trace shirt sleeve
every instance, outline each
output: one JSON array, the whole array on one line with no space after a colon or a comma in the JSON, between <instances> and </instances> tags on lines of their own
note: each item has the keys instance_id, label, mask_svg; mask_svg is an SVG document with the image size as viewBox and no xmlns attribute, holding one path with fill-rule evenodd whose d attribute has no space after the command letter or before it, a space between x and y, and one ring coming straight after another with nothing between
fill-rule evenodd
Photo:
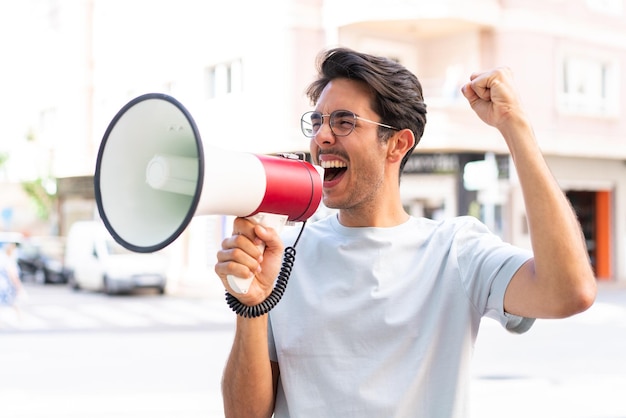
<instances>
[{"instance_id":1,"label":"shirt sleeve","mask_svg":"<svg viewBox=\"0 0 626 418\"><path fill-rule=\"evenodd\" d=\"M513 333L521 334L529 330L535 322L535 318L528 318L507 313L504 309L504 296L509 283L516 271L528 260L530 255L525 252L521 252L520 254L511 258L507 263L510 266L506 266L500 274L498 274L492 283L490 293L488 299L488 308L485 315L499 321L504 328Z\"/></svg>"},{"instance_id":2,"label":"shirt sleeve","mask_svg":"<svg viewBox=\"0 0 626 418\"><path fill-rule=\"evenodd\" d=\"M509 331L515 333L524 333L534 324L534 319L512 315L504 311L504 296L511 279L520 267L532 257L532 252L516 247L504 242L484 225L474 218L470 217L461 217L465 221L457 231L455 239L456 245L457 260L463 284L476 309L484 316L490 317L496 320Z\"/></svg>"}]
</instances>

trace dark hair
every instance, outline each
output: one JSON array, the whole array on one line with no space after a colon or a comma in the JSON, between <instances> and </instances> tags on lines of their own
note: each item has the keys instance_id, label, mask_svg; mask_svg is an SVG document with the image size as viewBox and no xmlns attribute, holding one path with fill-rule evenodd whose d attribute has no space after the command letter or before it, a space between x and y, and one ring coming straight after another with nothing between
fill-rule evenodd
<instances>
[{"instance_id":1,"label":"dark hair","mask_svg":"<svg viewBox=\"0 0 626 418\"><path fill-rule=\"evenodd\" d=\"M380 117L382 123L404 129L409 129L415 134L415 144L404 156L400 166L400 174L413 150L422 137L426 121L426 105L423 100L422 87L416 76L399 63L388 58L361 53L347 48L334 48L321 53L318 57L318 78L310 84L305 92L313 104L317 103L323 90L330 81L337 78L343 78L361 81L365 83L373 93L372 108ZM380 140L387 141L394 131L379 127Z\"/></svg>"}]
</instances>

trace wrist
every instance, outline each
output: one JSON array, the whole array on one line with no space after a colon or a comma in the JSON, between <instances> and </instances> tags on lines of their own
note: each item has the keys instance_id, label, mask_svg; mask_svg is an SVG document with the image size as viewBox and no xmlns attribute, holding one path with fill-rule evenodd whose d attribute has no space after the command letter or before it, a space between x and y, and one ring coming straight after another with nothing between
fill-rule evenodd
<instances>
[{"instance_id":1,"label":"wrist","mask_svg":"<svg viewBox=\"0 0 626 418\"><path fill-rule=\"evenodd\" d=\"M534 137L532 126L529 119L525 113L521 111L515 112L512 111L504 121L498 125L497 128L505 139L514 138L515 136L532 134Z\"/></svg>"}]
</instances>

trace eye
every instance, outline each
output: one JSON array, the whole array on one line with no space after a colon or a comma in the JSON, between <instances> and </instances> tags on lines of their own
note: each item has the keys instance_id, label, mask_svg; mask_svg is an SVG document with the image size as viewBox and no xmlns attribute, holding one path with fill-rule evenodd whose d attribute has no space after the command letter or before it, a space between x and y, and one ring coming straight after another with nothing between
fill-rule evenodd
<instances>
[{"instance_id":1,"label":"eye","mask_svg":"<svg viewBox=\"0 0 626 418\"><path fill-rule=\"evenodd\" d=\"M335 129L342 132L349 133L354 128L356 119L354 114L350 112L344 111L340 111L334 114L333 123Z\"/></svg>"},{"instance_id":2,"label":"eye","mask_svg":"<svg viewBox=\"0 0 626 418\"><path fill-rule=\"evenodd\" d=\"M313 132L317 132L320 128L323 122L323 118L322 118L321 114L312 114L310 118L311 128Z\"/></svg>"}]
</instances>

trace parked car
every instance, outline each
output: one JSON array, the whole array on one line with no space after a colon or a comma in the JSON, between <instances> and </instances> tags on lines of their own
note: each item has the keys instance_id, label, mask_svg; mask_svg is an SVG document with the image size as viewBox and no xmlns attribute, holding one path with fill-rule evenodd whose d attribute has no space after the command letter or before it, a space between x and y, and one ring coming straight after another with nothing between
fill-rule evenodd
<instances>
[{"instance_id":1,"label":"parked car","mask_svg":"<svg viewBox=\"0 0 626 418\"><path fill-rule=\"evenodd\" d=\"M69 275L69 270L64 266L65 241L62 237L54 236L38 236L36 237L30 237L22 241L18 249L18 253L17 262L20 269L20 276L23 281L33 281L40 284L55 283L67 283Z\"/></svg>"},{"instance_id":2,"label":"parked car","mask_svg":"<svg viewBox=\"0 0 626 418\"><path fill-rule=\"evenodd\" d=\"M108 294L113 294L132 291L139 288L154 288L162 295L165 291L167 279L168 259L162 252L148 253L137 253L129 251L115 241L100 221L80 221L73 223L67 235L65 258L66 266L70 270L69 283L75 290L84 289L104 292Z\"/></svg>"}]
</instances>

